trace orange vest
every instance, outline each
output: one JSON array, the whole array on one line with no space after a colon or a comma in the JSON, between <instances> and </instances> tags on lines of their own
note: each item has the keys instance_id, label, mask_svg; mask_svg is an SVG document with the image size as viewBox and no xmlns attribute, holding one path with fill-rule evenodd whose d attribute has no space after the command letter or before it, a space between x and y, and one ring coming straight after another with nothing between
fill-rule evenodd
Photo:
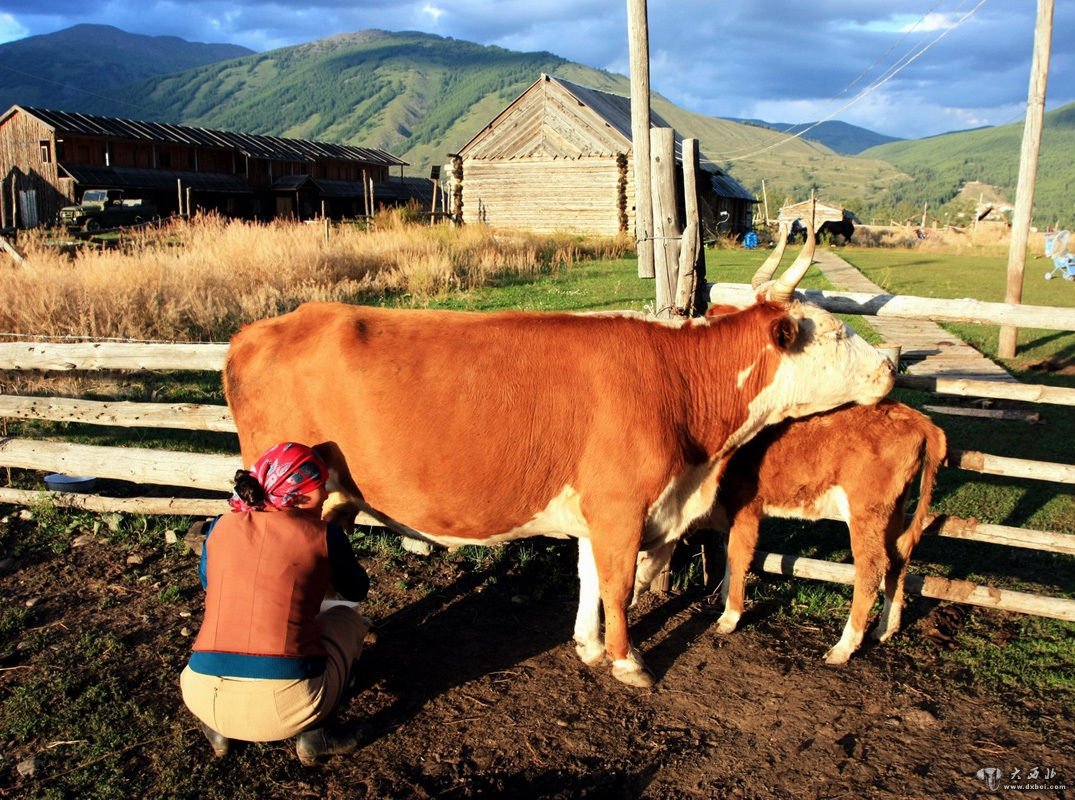
<instances>
[{"instance_id":1,"label":"orange vest","mask_svg":"<svg viewBox=\"0 0 1075 800\"><path fill-rule=\"evenodd\" d=\"M231 513L220 518L206 541L206 595L204 620L194 643L193 651L296 658L325 656L316 619L330 581L326 525L308 514L286 511Z\"/></svg>"}]
</instances>

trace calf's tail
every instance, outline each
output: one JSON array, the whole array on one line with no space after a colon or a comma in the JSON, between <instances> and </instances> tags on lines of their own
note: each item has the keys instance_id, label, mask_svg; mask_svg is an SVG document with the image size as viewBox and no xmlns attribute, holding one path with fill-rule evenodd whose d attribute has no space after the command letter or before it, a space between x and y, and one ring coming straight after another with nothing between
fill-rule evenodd
<instances>
[{"instance_id":1,"label":"calf's tail","mask_svg":"<svg viewBox=\"0 0 1075 800\"><path fill-rule=\"evenodd\" d=\"M916 510L909 525L896 541L895 546L898 554L904 565L909 560L911 553L920 540L928 514L937 472L947 455L947 445L945 433L938 427L927 420L923 429L924 438L922 449L920 492Z\"/></svg>"}]
</instances>

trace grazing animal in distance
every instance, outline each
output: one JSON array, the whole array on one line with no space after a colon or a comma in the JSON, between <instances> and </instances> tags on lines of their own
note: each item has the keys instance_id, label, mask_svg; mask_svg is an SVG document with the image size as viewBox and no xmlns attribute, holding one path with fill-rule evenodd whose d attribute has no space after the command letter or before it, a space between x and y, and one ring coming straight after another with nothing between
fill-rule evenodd
<instances>
[{"instance_id":1,"label":"grazing animal in distance","mask_svg":"<svg viewBox=\"0 0 1075 800\"><path fill-rule=\"evenodd\" d=\"M540 535L579 539L580 609L575 628L576 651L587 665L610 659L614 677L632 685L651 686L654 678L629 638L626 614L640 546L678 537L711 507L723 458L767 425L852 402L874 404L894 385L892 365L827 311L791 300L791 292L810 262L798 260L752 307L719 319L656 321L632 315L438 312L309 303L288 314L253 323L232 337L223 380L245 463L280 439L313 445L330 466L331 513L341 516L364 510L398 533L445 545L489 544ZM606 612L603 640L597 610Z\"/></svg>"}]
</instances>

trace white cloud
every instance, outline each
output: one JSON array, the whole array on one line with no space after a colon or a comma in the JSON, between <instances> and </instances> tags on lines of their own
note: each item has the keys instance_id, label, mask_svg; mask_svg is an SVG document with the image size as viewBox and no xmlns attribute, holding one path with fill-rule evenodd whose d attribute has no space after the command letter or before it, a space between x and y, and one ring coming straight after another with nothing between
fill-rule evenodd
<instances>
[{"instance_id":1,"label":"white cloud","mask_svg":"<svg viewBox=\"0 0 1075 800\"><path fill-rule=\"evenodd\" d=\"M26 37L30 32L24 27L9 13L0 13L0 44Z\"/></svg>"},{"instance_id":2,"label":"white cloud","mask_svg":"<svg viewBox=\"0 0 1075 800\"><path fill-rule=\"evenodd\" d=\"M652 88L696 113L727 117L759 117L775 121L804 122L830 116L894 135L920 136L960 127L1011 121L1011 110L1025 103L1035 15L1031 1L978 4L978 0L814 0L808 8L781 0L648 0ZM277 0L102 0L5 0L0 17L0 40L53 31L79 23L111 24L134 33L176 35L191 41L230 42L263 51L364 29L419 30L468 41L526 51L547 51L571 61L628 74L626 7L622 0L450 0L312 0L299 6ZM1065 48L1062 33L1075 27L1075 0L1056 0L1049 108L1075 100L1075 52ZM936 39L935 43L871 94L842 109L850 99ZM956 23L975 7L975 14L956 28Z\"/></svg>"}]
</instances>

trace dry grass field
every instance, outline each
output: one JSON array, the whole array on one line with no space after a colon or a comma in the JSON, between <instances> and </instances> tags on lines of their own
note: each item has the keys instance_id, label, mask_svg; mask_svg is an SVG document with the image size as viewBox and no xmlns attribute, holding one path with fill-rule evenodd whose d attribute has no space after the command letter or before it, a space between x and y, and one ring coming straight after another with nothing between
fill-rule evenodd
<instances>
[{"instance_id":1,"label":"dry grass field","mask_svg":"<svg viewBox=\"0 0 1075 800\"><path fill-rule=\"evenodd\" d=\"M73 252L58 247L43 234L20 240L28 261L24 268L7 263L0 270L0 295L10 300L0 307L0 332L11 334L152 340L225 340L243 323L287 311L306 301L384 302L386 298L405 296L414 303L452 289L468 290L507 276L526 277L572 265L577 259L616 259L633 245L628 239L585 240L567 235L497 235L486 228L409 225L398 211L379 215L371 229L335 225L327 236L323 225L288 222L258 224L206 216L133 232L112 248L83 247Z\"/></svg>"}]
</instances>

